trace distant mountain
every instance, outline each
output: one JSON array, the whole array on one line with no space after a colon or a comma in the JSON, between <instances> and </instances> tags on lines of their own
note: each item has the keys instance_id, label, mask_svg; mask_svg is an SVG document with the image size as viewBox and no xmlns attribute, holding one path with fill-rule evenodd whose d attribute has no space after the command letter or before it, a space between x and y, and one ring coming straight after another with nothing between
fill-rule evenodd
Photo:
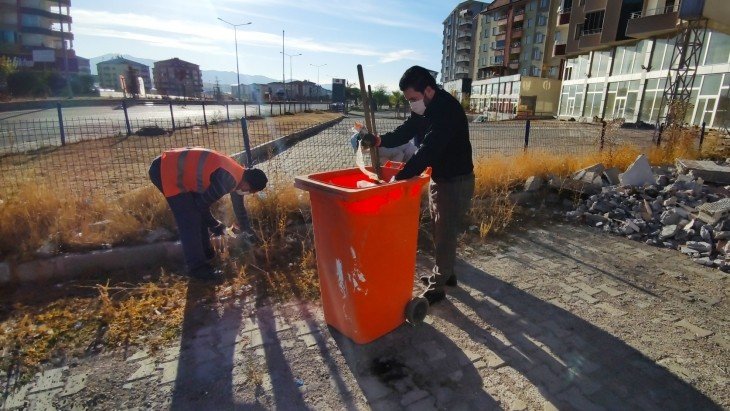
<instances>
[{"instance_id":1,"label":"distant mountain","mask_svg":"<svg viewBox=\"0 0 730 411\"><path fill-rule=\"evenodd\" d=\"M217 78L222 87L224 85L229 86L237 83L237 76L236 72L228 71L206 70L202 70L203 83L215 83ZM251 84L256 83L261 84L265 84L278 81L277 80L261 75L252 75L241 73L240 78L242 84Z\"/></svg>"}]
</instances>

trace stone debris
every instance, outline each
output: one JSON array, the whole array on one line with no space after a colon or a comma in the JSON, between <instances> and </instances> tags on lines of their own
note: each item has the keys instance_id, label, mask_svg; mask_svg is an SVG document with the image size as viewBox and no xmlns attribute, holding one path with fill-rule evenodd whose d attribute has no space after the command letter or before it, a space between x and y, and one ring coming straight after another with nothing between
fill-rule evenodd
<instances>
[{"instance_id":1,"label":"stone debris","mask_svg":"<svg viewBox=\"0 0 730 411\"><path fill-rule=\"evenodd\" d=\"M619 174L619 181L622 186L630 185L631 186L640 186L646 184L651 184L655 182L655 177L645 154L640 154L637 158L627 169L624 173Z\"/></svg>"},{"instance_id":2,"label":"stone debris","mask_svg":"<svg viewBox=\"0 0 730 411\"><path fill-rule=\"evenodd\" d=\"M678 159L676 162L676 166L678 171L683 174L690 174L696 177L702 178L705 181L723 185L730 184L730 166L726 165L719 165L712 161L692 160Z\"/></svg>"},{"instance_id":3,"label":"stone debris","mask_svg":"<svg viewBox=\"0 0 730 411\"><path fill-rule=\"evenodd\" d=\"M550 186L560 190L566 189L584 194L584 200L565 214L568 219L577 220L609 232L651 245L678 250L692 258L696 263L730 272L730 198L725 198L728 190L705 184L706 179L695 174L694 163L678 159L684 167L678 169L671 167L656 170L656 176L645 156L641 154L625 173L620 174L597 164L574 173L571 178L563 179L555 177L550 178ZM615 184L617 174L620 184Z\"/></svg>"}]
</instances>

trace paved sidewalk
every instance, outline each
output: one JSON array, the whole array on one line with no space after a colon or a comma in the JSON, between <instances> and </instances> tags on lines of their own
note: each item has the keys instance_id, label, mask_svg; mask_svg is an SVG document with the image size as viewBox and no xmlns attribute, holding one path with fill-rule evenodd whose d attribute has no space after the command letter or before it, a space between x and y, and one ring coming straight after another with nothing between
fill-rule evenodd
<instances>
[{"instance_id":1,"label":"paved sidewalk","mask_svg":"<svg viewBox=\"0 0 730 411\"><path fill-rule=\"evenodd\" d=\"M318 302L253 309L253 302L220 301L215 304L188 304L180 342L152 355L144 351L99 355L40 373L27 385L7 397L4 408L59 409L348 409L479 409L538 410L563 409L727 409L730 405L730 338L727 273L698 266L676 251L654 248L584 227L561 223L521 230L497 241L463 247L458 268L460 286L449 290L449 300L433 308L425 324L418 327L405 326L368 345L356 346L324 324ZM190 289L187 302L216 301L212 290ZM427 267L426 257L419 257L419 266Z\"/></svg>"}]
</instances>

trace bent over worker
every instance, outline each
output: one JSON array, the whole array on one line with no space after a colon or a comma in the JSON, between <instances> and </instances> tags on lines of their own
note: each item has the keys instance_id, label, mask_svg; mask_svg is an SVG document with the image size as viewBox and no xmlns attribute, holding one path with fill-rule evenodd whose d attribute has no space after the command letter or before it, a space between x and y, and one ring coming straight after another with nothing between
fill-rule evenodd
<instances>
[{"instance_id":1,"label":"bent over worker","mask_svg":"<svg viewBox=\"0 0 730 411\"><path fill-rule=\"evenodd\" d=\"M445 285L457 285L454 265L456 256L457 238L471 204L474 191L475 178L473 172L472 149L469 137L468 121L463 107L452 95L438 87L433 76L424 67L414 66L405 71L399 82L399 87L409 102L413 115L393 131L380 136L369 134L362 137L363 146L395 147L405 143L414 136L425 135L419 149L396 176L395 180L403 180L419 175L428 167L433 167L429 189L429 203L432 220L436 262L432 276L421 278L432 287L424 295L432 305L445 298Z\"/></svg>"},{"instance_id":2,"label":"bent over worker","mask_svg":"<svg viewBox=\"0 0 730 411\"><path fill-rule=\"evenodd\" d=\"M216 256L210 240L209 230L214 235L222 234L225 226L211 215L210 206L226 194L230 193L234 211L239 222L246 220L245 209L243 205L243 194L258 192L265 188L268 180L264 172L258 169L247 169L228 156L209 149L201 148L179 148L164 152L152 162L149 171L150 180L164 195L175 218L189 275L194 278L205 280L216 280L221 278L221 273L209 263Z\"/></svg>"}]
</instances>

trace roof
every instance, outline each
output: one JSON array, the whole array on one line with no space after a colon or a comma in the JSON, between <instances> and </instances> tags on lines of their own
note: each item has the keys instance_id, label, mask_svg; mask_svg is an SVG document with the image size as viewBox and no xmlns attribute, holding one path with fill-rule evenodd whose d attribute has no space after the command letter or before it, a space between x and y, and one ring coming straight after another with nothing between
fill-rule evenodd
<instances>
[{"instance_id":1,"label":"roof","mask_svg":"<svg viewBox=\"0 0 730 411\"><path fill-rule=\"evenodd\" d=\"M456 12L469 7L476 4L481 4L485 6L483 9L484 9L488 8L489 4L489 2L484 2L472 0L466 0L457 5L449 14L443 21L442 24L446 24L450 17ZM509 2L509 0L505 1Z\"/></svg>"},{"instance_id":2,"label":"roof","mask_svg":"<svg viewBox=\"0 0 730 411\"><path fill-rule=\"evenodd\" d=\"M158 61L154 63L155 65L160 64L171 64L188 65L198 67L198 65L193 63L182 60L178 58L174 58L170 59Z\"/></svg>"},{"instance_id":3,"label":"roof","mask_svg":"<svg viewBox=\"0 0 730 411\"><path fill-rule=\"evenodd\" d=\"M112 59L99 62L97 65L114 64L118 64L133 65L142 66L148 68L150 67L147 65L123 58L124 57L117 57Z\"/></svg>"}]
</instances>

